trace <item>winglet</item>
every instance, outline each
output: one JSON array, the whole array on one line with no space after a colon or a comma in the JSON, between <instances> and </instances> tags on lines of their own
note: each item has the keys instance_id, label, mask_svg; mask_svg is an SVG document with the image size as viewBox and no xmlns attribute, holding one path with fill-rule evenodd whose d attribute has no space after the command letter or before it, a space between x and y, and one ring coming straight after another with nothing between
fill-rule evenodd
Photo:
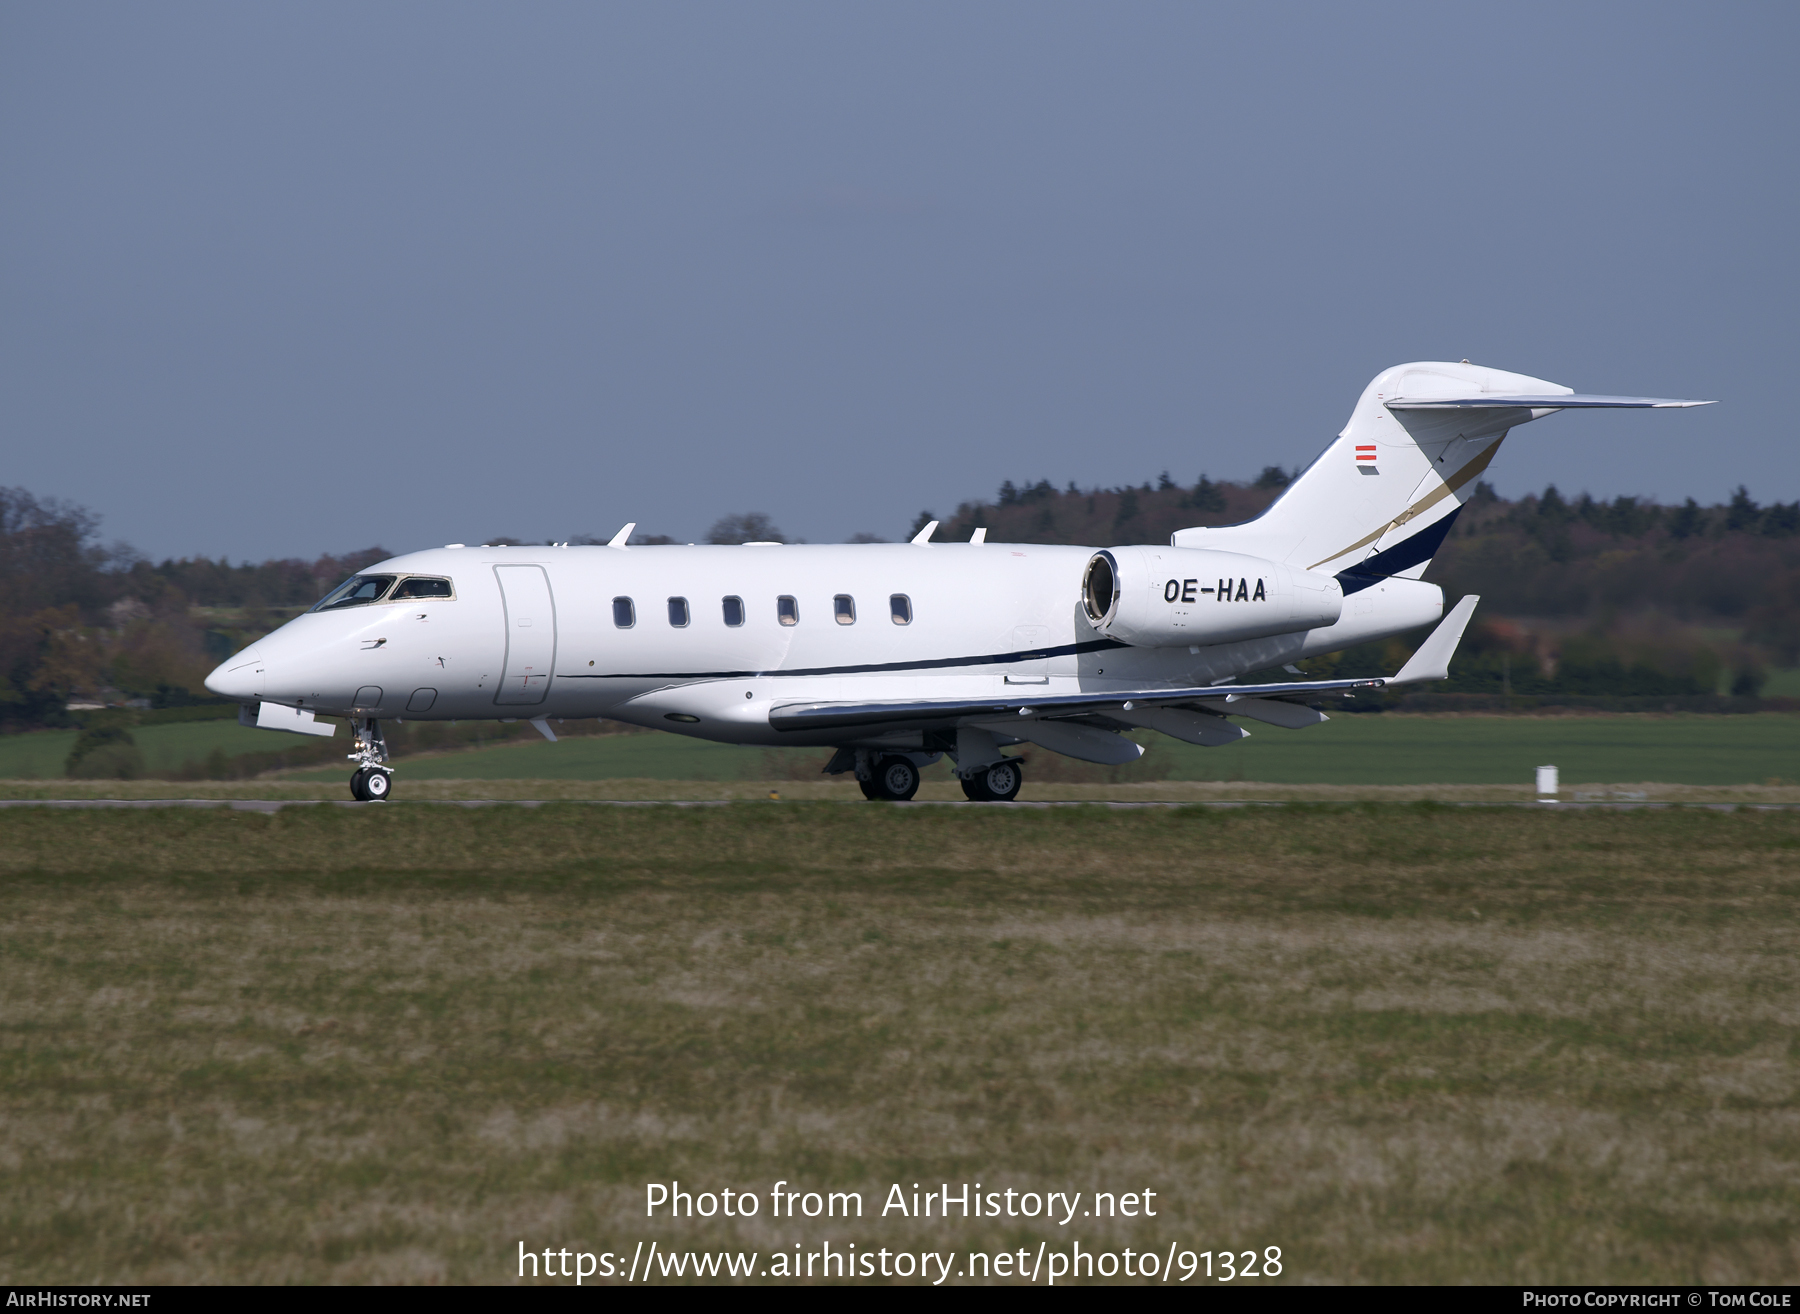
<instances>
[{"instance_id":1,"label":"winglet","mask_svg":"<svg viewBox=\"0 0 1800 1314\"><path fill-rule=\"evenodd\" d=\"M936 520L931 520L910 540L912 544L917 545L927 544L938 527L940 522Z\"/></svg>"},{"instance_id":2,"label":"winglet","mask_svg":"<svg viewBox=\"0 0 1800 1314\"><path fill-rule=\"evenodd\" d=\"M1479 595L1465 595L1406 663L1397 674L1386 681L1388 685L1444 679L1448 678L1448 663L1458 645L1479 599Z\"/></svg>"},{"instance_id":3,"label":"winglet","mask_svg":"<svg viewBox=\"0 0 1800 1314\"><path fill-rule=\"evenodd\" d=\"M621 548L628 546L629 539L637 526L637 522L628 522L619 530L607 544L608 547Z\"/></svg>"}]
</instances>

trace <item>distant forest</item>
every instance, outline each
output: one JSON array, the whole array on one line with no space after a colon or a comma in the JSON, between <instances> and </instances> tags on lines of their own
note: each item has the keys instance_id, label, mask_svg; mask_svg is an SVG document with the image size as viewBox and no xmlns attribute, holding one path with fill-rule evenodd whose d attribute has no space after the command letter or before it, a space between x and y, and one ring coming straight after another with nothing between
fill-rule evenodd
<instances>
[{"instance_id":1,"label":"distant forest","mask_svg":"<svg viewBox=\"0 0 1800 1314\"><path fill-rule=\"evenodd\" d=\"M1642 697L1758 694L1770 668L1800 667L1800 503L1760 506L1741 488L1726 504L1664 506L1625 496L1606 502L1549 489L1511 502L1483 483L1426 574L1453 598L1474 591L1485 600L1445 689L1467 693ZM168 707L208 700L201 681L214 664L318 599L337 582L391 553L378 546L336 555L236 564L199 558L150 562L126 546L101 544L97 517L77 506L0 487L0 731L70 724L70 703ZM1254 481L1177 483L1166 474L1154 484L1103 489L1005 483L992 501L965 502L939 527L938 540L966 539L980 526L994 542L1088 543L1163 542L1179 527L1238 523L1263 511L1290 481L1287 472L1270 466ZM1407 645L1392 642L1308 662L1313 673L1376 674L1404 658ZM765 514L748 513L722 519L707 537L716 543L783 537ZM640 536L634 543L669 542L665 536Z\"/></svg>"},{"instance_id":2,"label":"distant forest","mask_svg":"<svg viewBox=\"0 0 1800 1314\"><path fill-rule=\"evenodd\" d=\"M1509 502L1483 481L1461 514L1424 578L1442 585L1449 600L1474 592L1484 599L1442 692L1638 698L1760 693L1770 667L1800 667L1800 502L1761 506L1741 487L1726 504L1664 506L1638 498L1566 497L1556 487ZM1180 527L1237 524L1261 513L1291 481L1287 471L1269 466L1250 483L1215 482L1203 475L1190 487L1163 475L1155 484L1107 489L1057 488L1047 481L1002 485L994 501L962 503L937 531L940 539L964 539L984 525L991 541L1070 543L1165 542ZM1397 641L1308 662L1309 675L1390 673L1411 649Z\"/></svg>"}]
</instances>

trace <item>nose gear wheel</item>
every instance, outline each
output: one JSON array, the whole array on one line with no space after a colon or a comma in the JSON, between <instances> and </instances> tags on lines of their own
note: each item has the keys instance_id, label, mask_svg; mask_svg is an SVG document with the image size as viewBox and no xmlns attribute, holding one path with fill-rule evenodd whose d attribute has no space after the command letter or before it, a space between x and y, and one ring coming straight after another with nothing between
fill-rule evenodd
<instances>
[{"instance_id":1,"label":"nose gear wheel","mask_svg":"<svg viewBox=\"0 0 1800 1314\"><path fill-rule=\"evenodd\" d=\"M359 801L384 801L389 797L392 786L392 774L383 768L359 768L351 777L351 790L353 797Z\"/></svg>"},{"instance_id":2,"label":"nose gear wheel","mask_svg":"<svg viewBox=\"0 0 1800 1314\"><path fill-rule=\"evenodd\" d=\"M358 801L384 801L389 797L392 786L392 771L385 766L388 751L377 719L355 719L351 723L356 747L347 757L359 763L350 780L351 795Z\"/></svg>"}]
</instances>

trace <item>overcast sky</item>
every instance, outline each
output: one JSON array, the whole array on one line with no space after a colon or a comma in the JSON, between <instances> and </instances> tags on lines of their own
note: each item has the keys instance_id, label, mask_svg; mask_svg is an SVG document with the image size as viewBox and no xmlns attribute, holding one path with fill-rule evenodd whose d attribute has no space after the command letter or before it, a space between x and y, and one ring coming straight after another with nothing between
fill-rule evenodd
<instances>
[{"instance_id":1,"label":"overcast sky","mask_svg":"<svg viewBox=\"0 0 1800 1314\"><path fill-rule=\"evenodd\" d=\"M0 482L83 503L145 553L248 557L611 533L623 521L691 540L722 514L755 510L810 541L902 534L921 507L944 513L1010 479L1113 485L1157 476L1237 478L1309 460L1337 432L1369 377L1400 361L1464 358L1598 392L1721 398L1707 411L1562 415L1519 431L1492 470L1502 494L1543 487L1719 501L1741 482L1761 501L1800 497L1792 388L1795 384L1800 5L1782 4L855 4L62 4L11 0L0 11Z\"/></svg>"}]
</instances>

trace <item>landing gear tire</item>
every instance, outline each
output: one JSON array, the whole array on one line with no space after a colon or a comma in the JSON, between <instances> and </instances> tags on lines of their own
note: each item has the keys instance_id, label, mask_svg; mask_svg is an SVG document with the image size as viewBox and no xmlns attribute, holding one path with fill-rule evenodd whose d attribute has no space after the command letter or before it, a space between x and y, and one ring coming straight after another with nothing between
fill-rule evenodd
<instances>
[{"instance_id":1,"label":"landing gear tire","mask_svg":"<svg viewBox=\"0 0 1800 1314\"><path fill-rule=\"evenodd\" d=\"M1023 784L1022 764L1015 758L1004 758L980 770L972 778L963 778L961 783L966 797L973 801L990 801L1011 802L1018 796Z\"/></svg>"},{"instance_id":2,"label":"landing gear tire","mask_svg":"<svg viewBox=\"0 0 1800 1314\"><path fill-rule=\"evenodd\" d=\"M862 780L858 779L857 783L865 799L873 801L882 798L874 780Z\"/></svg>"},{"instance_id":3,"label":"landing gear tire","mask_svg":"<svg viewBox=\"0 0 1800 1314\"><path fill-rule=\"evenodd\" d=\"M913 798L920 786L920 773L910 760L903 757L892 756L881 759L876 765L872 787L875 791L872 797L889 801L907 801Z\"/></svg>"},{"instance_id":4,"label":"landing gear tire","mask_svg":"<svg viewBox=\"0 0 1800 1314\"><path fill-rule=\"evenodd\" d=\"M350 786L353 797L359 801L384 801L389 797L392 785L390 773L379 768L367 767L356 770L351 779Z\"/></svg>"}]
</instances>

